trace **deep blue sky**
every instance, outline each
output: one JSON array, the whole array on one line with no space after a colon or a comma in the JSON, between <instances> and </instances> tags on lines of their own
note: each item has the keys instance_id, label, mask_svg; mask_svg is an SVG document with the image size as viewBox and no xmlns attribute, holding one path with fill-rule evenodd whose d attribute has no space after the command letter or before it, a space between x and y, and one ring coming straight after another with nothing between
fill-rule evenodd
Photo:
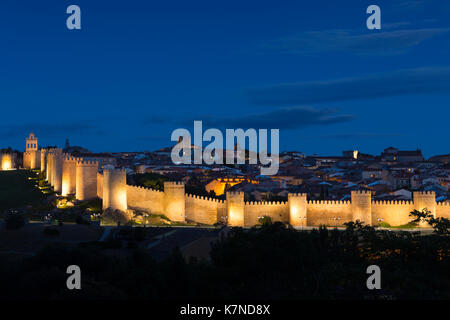
<instances>
[{"instance_id":1,"label":"deep blue sky","mask_svg":"<svg viewBox=\"0 0 450 320\"><path fill-rule=\"evenodd\" d=\"M280 128L280 149L322 154L339 154L342 150L355 148L368 153L378 153L390 145L405 149L422 148L426 156L449 153L450 79L450 2L438 0L316 1L160 1L36 0L30 1L2 0L0 4L0 147L25 148L24 137L33 130L39 138L41 145L63 145L67 136L73 145L82 145L94 151L154 150L169 145L171 131L179 127L192 127L192 120L204 120L204 127L227 127ZM82 30L72 32L66 28L66 7L71 4L80 5L82 12ZM380 5L382 15L382 30L366 29L366 7L371 4Z\"/></svg>"}]
</instances>

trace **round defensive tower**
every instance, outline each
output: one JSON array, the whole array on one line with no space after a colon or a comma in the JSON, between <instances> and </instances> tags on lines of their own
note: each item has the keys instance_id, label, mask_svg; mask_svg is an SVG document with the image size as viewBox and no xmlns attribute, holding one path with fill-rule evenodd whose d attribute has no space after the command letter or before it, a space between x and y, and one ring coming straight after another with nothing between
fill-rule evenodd
<instances>
[{"instance_id":1,"label":"round defensive tower","mask_svg":"<svg viewBox=\"0 0 450 320\"><path fill-rule=\"evenodd\" d=\"M88 200L93 199L97 197L97 182L98 162L92 161L78 160L76 163L76 200Z\"/></svg>"},{"instance_id":2,"label":"round defensive tower","mask_svg":"<svg viewBox=\"0 0 450 320\"><path fill-rule=\"evenodd\" d=\"M63 154L62 169L62 195L65 196L76 193L76 164L78 159L68 154Z\"/></svg>"},{"instance_id":3,"label":"round defensive tower","mask_svg":"<svg viewBox=\"0 0 450 320\"><path fill-rule=\"evenodd\" d=\"M62 149L58 148L59 149L55 149L53 160L52 180L54 189L54 191L60 194L61 194L62 190L62 164L63 160Z\"/></svg>"},{"instance_id":4,"label":"round defensive tower","mask_svg":"<svg viewBox=\"0 0 450 320\"><path fill-rule=\"evenodd\" d=\"M174 221L178 221L185 222L185 186L183 182L164 182L164 208L165 214L170 220Z\"/></svg>"},{"instance_id":5,"label":"round defensive tower","mask_svg":"<svg viewBox=\"0 0 450 320\"><path fill-rule=\"evenodd\" d=\"M47 166L46 179L51 186L53 186L52 177L53 179L53 163L54 153L54 149L50 149L47 155Z\"/></svg>"},{"instance_id":6,"label":"round defensive tower","mask_svg":"<svg viewBox=\"0 0 450 320\"><path fill-rule=\"evenodd\" d=\"M103 172L103 210L108 209L120 210L126 212L127 208L127 200L126 177L126 169L120 169L118 170L114 169L105 169Z\"/></svg>"},{"instance_id":7,"label":"round defensive tower","mask_svg":"<svg viewBox=\"0 0 450 320\"><path fill-rule=\"evenodd\" d=\"M40 158L41 156L40 164L40 168L41 172L46 172L47 168L46 169L47 163L47 158L48 150L46 149L41 149Z\"/></svg>"}]
</instances>

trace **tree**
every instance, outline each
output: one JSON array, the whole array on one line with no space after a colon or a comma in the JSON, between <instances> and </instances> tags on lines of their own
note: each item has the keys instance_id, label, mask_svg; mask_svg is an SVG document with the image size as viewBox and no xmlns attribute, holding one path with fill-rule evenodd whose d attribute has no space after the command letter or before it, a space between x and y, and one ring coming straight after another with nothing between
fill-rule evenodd
<instances>
[{"instance_id":1,"label":"tree","mask_svg":"<svg viewBox=\"0 0 450 320\"><path fill-rule=\"evenodd\" d=\"M429 219L428 223L433 227L434 231L434 233L441 235L450 234L450 230L449 232L450 226L450 219L442 217L437 218L433 218L433 217Z\"/></svg>"},{"instance_id":2,"label":"tree","mask_svg":"<svg viewBox=\"0 0 450 320\"><path fill-rule=\"evenodd\" d=\"M10 210L7 214L4 220L5 222L5 228L8 230L14 230L22 228L25 224L25 220L23 216L18 212L15 210Z\"/></svg>"},{"instance_id":3,"label":"tree","mask_svg":"<svg viewBox=\"0 0 450 320\"><path fill-rule=\"evenodd\" d=\"M430 211L425 208L422 211L414 210L409 215L416 218L411 222L417 223L420 222L426 222L430 225L431 225L434 230L434 233L441 235L449 234L450 233L449 228L450 230L450 219L442 217L436 218L434 218Z\"/></svg>"},{"instance_id":4,"label":"tree","mask_svg":"<svg viewBox=\"0 0 450 320\"><path fill-rule=\"evenodd\" d=\"M409 216L415 218L410 222L417 223L424 222L428 222L430 218L433 218L430 211L426 208L425 208L420 211L416 209L410 212Z\"/></svg>"}]
</instances>

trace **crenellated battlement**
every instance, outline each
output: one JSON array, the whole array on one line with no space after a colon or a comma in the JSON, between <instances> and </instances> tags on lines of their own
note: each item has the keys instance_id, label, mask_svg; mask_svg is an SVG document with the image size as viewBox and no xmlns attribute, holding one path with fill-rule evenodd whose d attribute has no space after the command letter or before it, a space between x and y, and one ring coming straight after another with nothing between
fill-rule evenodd
<instances>
[{"instance_id":1,"label":"crenellated battlement","mask_svg":"<svg viewBox=\"0 0 450 320\"><path fill-rule=\"evenodd\" d=\"M165 192L158 190L148 187L143 186L127 185L128 188L132 188L137 190L146 191L157 192L162 194Z\"/></svg>"},{"instance_id":2,"label":"crenellated battlement","mask_svg":"<svg viewBox=\"0 0 450 320\"><path fill-rule=\"evenodd\" d=\"M438 201L437 206L444 207L450 207L450 202L448 201L444 201L446 202L439 202Z\"/></svg>"},{"instance_id":3,"label":"crenellated battlement","mask_svg":"<svg viewBox=\"0 0 450 320\"><path fill-rule=\"evenodd\" d=\"M80 161L80 158L75 157L69 154L63 153L63 161L72 162L76 162Z\"/></svg>"},{"instance_id":4,"label":"crenellated battlement","mask_svg":"<svg viewBox=\"0 0 450 320\"><path fill-rule=\"evenodd\" d=\"M367 196L371 196L372 192L369 190L355 190L350 192L352 196L356 195L356 196L360 195Z\"/></svg>"},{"instance_id":5,"label":"crenellated battlement","mask_svg":"<svg viewBox=\"0 0 450 320\"><path fill-rule=\"evenodd\" d=\"M307 194L303 193L289 193L288 196L288 198L301 197L307 197Z\"/></svg>"},{"instance_id":6,"label":"crenellated battlement","mask_svg":"<svg viewBox=\"0 0 450 320\"><path fill-rule=\"evenodd\" d=\"M250 206L272 206L287 205L288 202L284 201L245 201L245 205Z\"/></svg>"},{"instance_id":7,"label":"crenellated battlement","mask_svg":"<svg viewBox=\"0 0 450 320\"><path fill-rule=\"evenodd\" d=\"M229 192L228 190L227 195L232 196L244 196L244 192L230 191Z\"/></svg>"},{"instance_id":8,"label":"crenellated battlement","mask_svg":"<svg viewBox=\"0 0 450 320\"><path fill-rule=\"evenodd\" d=\"M435 196L435 192L433 191L418 191L413 193L415 194L413 195L428 196Z\"/></svg>"},{"instance_id":9,"label":"crenellated battlement","mask_svg":"<svg viewBox=\"0 0 450 320\"><path fill-rule=\"evenodd\" d=\"M168 181L164 182L164 185L171 186L183 186L185 185L184 182L180 181Z\"/></svg>"},{"instance_id":10,"label":"crenellated battlement","mask_svg":"<svg viewBox=\"0 0 450 320\"><path fill-rule=\"evenodd\" d=\"M351 201L347 200L342 201L338 200L308 200L307 204L312 205L350 205L351 203Z\"/></svg>"},{"instance_id":11,"label":"crenellated battlement","mask_svg":"<svg viewBox=\"0 0 450 320\"><path fill-rule=\"evenodd\" d=\"M226 201L219 199L213 198L205 196L202 196L190 194L187 194L185 195L187 199L199 200L209 202L223 203Z\"/></svg>"},{"instance_id":12,"label":"crenellated battlement","mask_svg":"<svg viewBox=\"0 0 450 320\"><path fill-rule=\"evenodd\" d=\"M413 201L409 200L374 200L373 202L372 200L372 205L413 205Z\"/></svg>"},{"instance_id":13,"label":"crenellated battlement","mask_svg":"<svg viewBox=\"0 0 450 320\"><path fill-rule=\"evenodd\" d=\"M91 160L77 159L77 166L92 167L98 166L98 162L94 160Z\"/></svg>"}]
</instances>

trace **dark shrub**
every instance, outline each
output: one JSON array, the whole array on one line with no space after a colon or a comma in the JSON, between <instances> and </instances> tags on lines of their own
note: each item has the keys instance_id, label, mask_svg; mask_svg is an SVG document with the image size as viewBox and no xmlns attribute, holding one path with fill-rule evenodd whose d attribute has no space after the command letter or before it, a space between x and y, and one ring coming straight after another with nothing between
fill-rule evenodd
<instances>
[{"instance_id":1,"label":"dark shrub","mask_svg":"<svg viewBox=\"0 0 450 320\"><path fill-rule=\"evenodd\" d=\"M84 219L82 215L77 215L75 219L75 221L77 224L88 225L91 223L85 219Z\"/></svg>"},{"instance_id":2,"label":"dark shrub","mask_svg":"<svg viewBox=\"0 0 450 320\"><path fill-rule=\"evenodd\" d=\"M122 248L122 244L120 240L118 239L110 239L112 240L105 241L104 244L104 248L107 249L118 249Z\"/></svg>"},{"instance_id":3,"label":"dark shrub","mask_svg":"<svg viewBox=\"0 0 450 320\"><path fill-rule=\"evenodd\" d=\"M7 214L4 221L5 221L5 228L8 230L14 230L22 228L25 224L25 220L23 216L19 213L15 211L12 211Z\"/></svg>"},{"instance_id":4,"label":"dark shrub","mask_svg":"<svg viewBox=\"0 0 450 320\"><path fill-rule=\"evenodd\" d=\"M138 247L138 245L136 241L128 241L127 246L128 249L137 249Z\"/></svg>"},{"instance_id":5,"label":"dark shrub","mask_svg":"<svg viewBox=\"0 0 450 320\"><path fill-rule=\"evenodd\" d=\"M134 239L137 241L141 241L145 240L146 236L147 230L146 228L138 227L139 228L134 228Z\"/></svg>"},{"instance_id":6,"label":"dark shrub","mask_svg":"<svg viewBox=\"0 0 450 320\"><path fill-rule=\"evenodd\" d=\"M60 234L59 230L53 227L45 227L43 231L44 234L50 236L58 236Z\"/></svg>"}]
</instances>

